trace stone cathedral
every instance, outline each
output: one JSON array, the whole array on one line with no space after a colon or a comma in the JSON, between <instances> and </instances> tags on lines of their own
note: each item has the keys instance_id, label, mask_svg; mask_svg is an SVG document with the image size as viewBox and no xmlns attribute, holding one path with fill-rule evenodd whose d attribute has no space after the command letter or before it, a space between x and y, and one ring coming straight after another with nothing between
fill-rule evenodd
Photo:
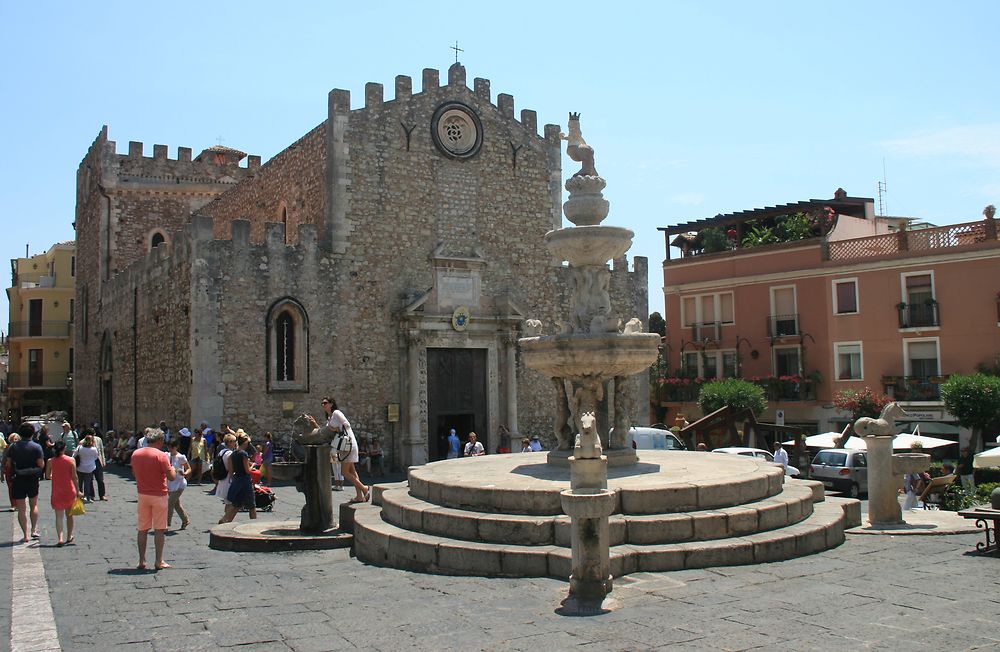
<instances>
[{"instance_id":1,"label":"stone cathedral","mask_svg":"<svg viewBox=\"0 0 1000 652\"><path fill-rule=\"evenodd\" d=\"M332 394L358 431L379 435L393 465L403 466L444 458L447 431L476 432L490 453L499 446L501 427L552 442L554 392L548 379L523 365L517 342L525 316L541 319L551 333L568 302L568 268L543 247L543 234L562 225L562 176L559 125L546 125L539 135L534 111L515 112L512 95L491 96L490 81L477 78L469 89L463 65L455 63L442 85L438 70L424 69L419 93L408 76L396 76L393 99L386 99L381 83L366 84L363 105L352 109L349 91L330 91L327 119L265 163L233 148L213 146L195 156L184 146L170 159L167 146L154 145L151 158L137 141L120 154L104 126L80 165L77 182L77 277L74 409L78 423L100 422L104 428L135 429L163 420L174 426L227 422L259 436L266 429L283 436L299 412L321 413L320 398ZM611 281L615 315L647 316L647 260L636 257L630 270L625 259L614 261ZM638 379L632 393L645 417L646 389Z\"/></svg>"}]
</instances>

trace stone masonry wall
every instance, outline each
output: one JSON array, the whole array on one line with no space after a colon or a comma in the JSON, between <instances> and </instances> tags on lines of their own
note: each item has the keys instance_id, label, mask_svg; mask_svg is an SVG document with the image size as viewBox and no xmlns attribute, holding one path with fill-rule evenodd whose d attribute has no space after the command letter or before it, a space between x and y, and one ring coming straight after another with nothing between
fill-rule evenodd
<instances>
[{"instance_id":1,"label":"stone masonry wall","mask_svg":"<svg viewBox=\"0 0 1000 652\"><path fill-rule=\"evenodd\" d=\"M318 126L267 162L255 175L244 180L232 191L214 199L201 213L214 217L214 234L217 239L230 239L230 221L241 219L249 220L251 224L251 242L264 243L265 223L282 223L282 217L286 218L286 236L293 245L299 225L312 224L322 232L325 206L324 177L324 165L326 153L325 123Z\"/></svg>"}]
</instances>

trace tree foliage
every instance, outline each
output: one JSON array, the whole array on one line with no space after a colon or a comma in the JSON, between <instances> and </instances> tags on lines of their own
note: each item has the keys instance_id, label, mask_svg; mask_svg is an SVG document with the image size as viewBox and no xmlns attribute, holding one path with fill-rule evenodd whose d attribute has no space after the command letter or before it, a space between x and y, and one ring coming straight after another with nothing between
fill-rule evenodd
<instances>
[{"instance_id":1,"label":"tree foliage","mask_svg":"<svg viewBox=\"0 0 1000 652\"><path fill-rule=\"evenodd\" d=\"M648 328L650 333L657 333L662 337L666 335L666 324L664 319L659 312L652 312L648 318Z\"/></svg>"},{"instance_id":2,"label":"tree foliage","mask_svg":"<svg viewBox=\"0 0 1000 652\"><path fill-rule=\"evenodd\" d=\"M866 387L862 390L843 390L836 393L834 403L837 408L851 412L851 423L862 417L869 417L874 418L879 417L883 408L893 400L885 394L876 394L870 387Z\"/></svg>"},{"instance_id":3,"label":"tree foliage","mask_svg":"<svg viewBox=\"0 0 1000 652\"><path fill-rule=\"evenodd\" d=\"M763 388L751 382L739 379L732 378L705 383L698 394L698 404L703 414L707 415L727 405L734 411L749 409L755 414L760 414L766 409L767 405Z\"/></svg>"},{"instance_id":4,"label":"tree foliage","mask_svg":"<svg viewBox=\"0 0 1000 652\"><path fill-rule=\"evenodd\" d=\"M981 437L985 430L1000 421L1000 377L978 373L973 375L953 375L941 385L941 397L948 411L957 418L962 425L973 430L974 436Z\"/></svg>"}]
</instances>

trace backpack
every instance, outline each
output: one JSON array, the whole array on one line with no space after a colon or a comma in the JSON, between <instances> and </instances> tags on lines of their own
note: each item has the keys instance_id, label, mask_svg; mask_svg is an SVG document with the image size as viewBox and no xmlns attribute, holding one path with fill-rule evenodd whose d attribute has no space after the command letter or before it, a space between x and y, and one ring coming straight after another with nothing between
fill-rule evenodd
<instances>
[{"instance_id":1,"label":"backpack","mask_svg":"<svg viewBox=\"0 0 1000 652\"><path fill-rule=\"evenodd\" d=\"M223 454L227 449L224 448L213 460L212 467L212 476L213 480L218 481L225 480L228 475L228 471L226 468Z\"/></svg>"}]
</instances>

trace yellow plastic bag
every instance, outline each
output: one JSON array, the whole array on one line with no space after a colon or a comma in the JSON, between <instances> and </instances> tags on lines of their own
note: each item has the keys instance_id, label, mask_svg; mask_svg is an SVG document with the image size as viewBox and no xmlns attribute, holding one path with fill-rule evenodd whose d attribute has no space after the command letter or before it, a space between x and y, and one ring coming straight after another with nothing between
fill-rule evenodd
<instances>
[{"instance_id":1,"label":"yellow plastic bag","mask_svg":"<svg viewBox=\"0 0 1000 652\"><path fill-rule=\"evenodd\" d=\"M77 496L68 513L72 516L77 516L84 515L86 512L84 506L83 500Z\"/></svg>"}]
</instances>

